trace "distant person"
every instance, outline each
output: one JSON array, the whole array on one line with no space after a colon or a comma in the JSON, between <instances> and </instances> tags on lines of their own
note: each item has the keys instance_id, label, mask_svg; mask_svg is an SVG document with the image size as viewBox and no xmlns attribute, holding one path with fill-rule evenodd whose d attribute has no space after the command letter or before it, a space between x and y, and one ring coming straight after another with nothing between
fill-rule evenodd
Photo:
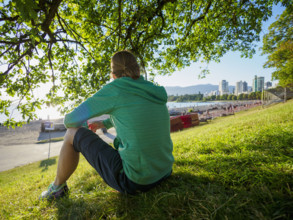
<instances>
[{"instance_id":1,"label":"distant person","mask_svg":"<svg viewBox=\"0 0 293 220\"><path fill-rule=\"evenodd\" d=\"M206 110L206 115L209 116L210 116L209 109Z\"/></svg>"},{"instance_id":2,"label":"distant person","mask_svg":"<svg viewBox=\"0 0 293 220\"><path fill-rule=\"evenodd\" d=\"M76 169L79 161L79 151L83 154L87 160L96 170L108 185L122 193L131 194L135 194L142 191L147 191L154 187L171 175L174 159L172 153L173 145L170 136L170 119L166 105L167 99L167 95L165 89L145 80L140 74L139 66L133 54L127 51L121 51L114 54L111 60L111 77L115 80L106 85L95 94L84 102L70 113L65 116L64 125L68 128L64 138L64 142L60 154L55 181L41 195L40 199L56 199L66 195L68 188L66 182ZM115 127L117 133L117 137L114 141L114 149L106 143L95 133L97 129ZM101 122L94 122L89 125L90 129L83 127L86 123L88 119L99 116L105 114L109 114L110 118Z\"/></svg>"},{"instance_id":3,"label":"distant person","mask_svg":"<svg viewBox=\"0 0 293 220\"><path fill-rule=\"evenodd\" d=\"M228 108L228 111L231 112L232 112L232 104L230 104Z\"/></svg>"}]
</instances>

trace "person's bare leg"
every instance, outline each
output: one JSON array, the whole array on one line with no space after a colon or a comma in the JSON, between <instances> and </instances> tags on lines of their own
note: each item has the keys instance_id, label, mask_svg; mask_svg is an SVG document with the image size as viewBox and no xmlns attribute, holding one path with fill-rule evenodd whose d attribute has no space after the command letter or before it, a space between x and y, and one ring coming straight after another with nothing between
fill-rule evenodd
<instances>
[{"instance_id":1,"label":"person's bare leg","mask_svg":"<svg viewBox=\"0 0 293 220\"><path fill-rule=\"evenodd\" d=\"M79 160L79 152L76 152L73 147L73 140L75 135L78 128L68 128L66 133L64 137L64 141L61 149L59 158L57 170L57 174L54 183L55 186L60 185L66 182L75 170L77 167Z\"/></svg>"}]
</instances>

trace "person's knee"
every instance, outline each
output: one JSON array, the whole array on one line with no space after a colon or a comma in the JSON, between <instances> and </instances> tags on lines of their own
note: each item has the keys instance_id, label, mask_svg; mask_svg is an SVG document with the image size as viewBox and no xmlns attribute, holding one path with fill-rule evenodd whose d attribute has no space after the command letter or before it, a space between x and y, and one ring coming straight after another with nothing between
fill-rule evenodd
<instances>
[{"instance_id":1,"label":"person's knee","mask_svg":"<svg viewBox=\"0 0 293 220\"><path fill-rule=\"evenodd\" d=\"M66 141L70 143L71 144L73 144L74 137L76 133L79 128L68 128L64 138L64 141Z\"/></svg>"}]
</instances>

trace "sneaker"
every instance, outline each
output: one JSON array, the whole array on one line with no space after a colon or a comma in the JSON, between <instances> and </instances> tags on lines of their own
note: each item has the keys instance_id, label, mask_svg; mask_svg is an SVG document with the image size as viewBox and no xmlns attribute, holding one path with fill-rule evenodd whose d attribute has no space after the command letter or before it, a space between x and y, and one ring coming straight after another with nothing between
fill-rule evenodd
<instances>
[{"instance_id":1,"label":"sneaker","mask_svg":"<svg viewBox=\"0 0 293 220\"><path fill-rule=\"evenodd\" d=\"M56 187L52 182L49 186L47 191L42 192L41 196L40 197L41 200L45 199L50 200L54 199L58 199L64 196L68 193L69 190L67 184L65 183L61 185Z\"/></svg>"}]
</instances>

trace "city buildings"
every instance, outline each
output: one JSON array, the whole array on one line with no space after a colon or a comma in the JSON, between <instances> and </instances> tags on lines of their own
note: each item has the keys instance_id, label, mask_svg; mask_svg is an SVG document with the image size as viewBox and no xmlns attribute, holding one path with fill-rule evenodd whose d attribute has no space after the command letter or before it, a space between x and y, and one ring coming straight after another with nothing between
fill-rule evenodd
<instances>
[{"instance_id":1,"label":"city buildings","mask_svg":"<svg viewBox=\"0 0 293 220\"><path fill-rule=\"evenodd\" d=\"M237 95L242 93L242 86L243 88L242 83L243 85L242 81L238 81L240 82L236 82L235 93L233 94Z\"/></svg>"},{"instance_id":2,"label":"city buildings","mask_svg":"<svg viewBox=\"0 0 293 220\"><path fill-rule=\"evenodd\" d=\"M272 82L268 81L267 83L266 81L264 88L267 89L271 88L272 86Z\"/></svg>"},{"instance_id":3,"label":"city buildings","mask_svg":"<svg viewBox=\"0 0 293 220\"><path fill-rule=\"evenodd\" d=\"M227 81L226 80L222 80L219 85L219 91L220 95L229 94L229 85Z\"/></svg>"},{"instance_id":4,"label":"city buildings","mask_svg":"<svg viewBox=\"0 0 293 220\"><path fill-rule=\"evenodd\" d=\"M245 81L244 81L242 86L244 87L242 89L243 93L248 93L248 83Z\"/></svg>"},{"instance_id":5,"label":"city buildings","mask_svg":"<svg viewBox=\"0 0 293 220\"><path fill-rule=\"evenodd\" d=\"M246 81L238 81L240 82L236 82L235 90L234 94L237 95L244 93L247 93L248 91L248 85Z\"/></svg>"},{"instance_id":6,"label":"city buildings","mask_svg":"<svg viewBox=\"0 0 293 220\"><path fill-rule=\"evenodd\" d=\"M254 80L253 78L252 86L253 92L262 91L264 90L264 77L257 77L256 74Z\"/></svg>"},{"instance_id":7,"label":"city buildings","mask_svg":"<svg viewBox=\"0 0 293 220\"><path fill-rule=\"evenodd\" d=\"M207 96L211 96L215 95L216 96L220 94L218 90L216 90L209 92L207 95Z\"/></svg>"},{"instance_id":8,"label":"city buildings","mask_svg":"<svg viewBox=\"0 0 293 220\"><path fill-rule=\"evenodd\" d=\"M247 93L260 91L260 92L271 87L272 87L272 82L266 82L265 84L264 77L261 77L255 76L253 80L252 87L249 87L247 82L242 80L237 82L236 83L235 88L233 88L233 92L229 91L229 85L228 81L224 80L222 80L219 84L219 95L229 94L233 94L237 96L244 93L247 94ZM213 91L208 94L210 96L216 94L215 91Z\"/></svg>"}]
</instances>

